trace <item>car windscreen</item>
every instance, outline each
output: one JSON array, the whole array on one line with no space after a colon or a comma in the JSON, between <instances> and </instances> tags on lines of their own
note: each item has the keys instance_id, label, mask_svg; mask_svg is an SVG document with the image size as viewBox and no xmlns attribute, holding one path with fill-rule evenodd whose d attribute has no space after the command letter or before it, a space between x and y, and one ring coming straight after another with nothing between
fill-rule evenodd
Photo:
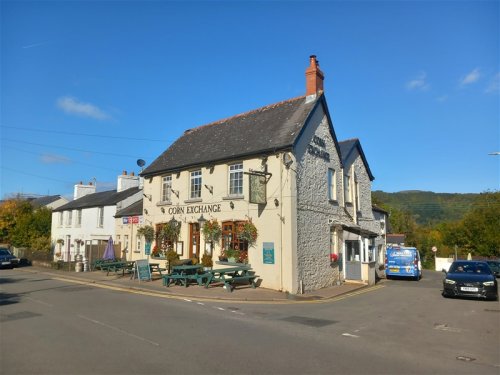
<instances>
[{"instance_id":1,"label":"car windscreen","mask_svg":"<svg viewBox=\"0 0 500 375\"><path fill-rule=\"evenodd\" d=\"M5 249L0 249L0 256L2 256L11 255L9 251Z\"/></svg>"},{"instance_id":2,"label":"car windscreen","mask_svg":"<svg viewBox=\"0 0 500 375\"><path fill-rule=\"evenodd\" d=\"M465 262L462 262L458 263L453 263L450 268L449 272L454 273L470 273L487 274L491 274L491 272L487 264L485 263Z\"/></svg>"},{"instance_id":3,"label":"car windscreen","mask_svg":"<svg viewBox=\"0 0 500 375\"><path fill-rule=\"evenodd\" d=\"M500 262L487 262L491 269L495 271L500 271Z\"/></svg>"}]
</instances>

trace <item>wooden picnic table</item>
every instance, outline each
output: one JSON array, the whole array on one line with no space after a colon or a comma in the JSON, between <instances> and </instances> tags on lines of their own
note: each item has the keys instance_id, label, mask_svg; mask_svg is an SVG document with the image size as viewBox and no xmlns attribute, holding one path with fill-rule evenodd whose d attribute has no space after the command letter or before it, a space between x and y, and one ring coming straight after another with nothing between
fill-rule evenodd
<instances>
[{"instance_id":1,"label":"wooden picnic table","mask_svg":"<svg viewBox=\"0 0 500 375\"><path fill-rule=\"evenodd\" d=\"M251 267L245 266L236 266L234 267L228 267L224 268L214 269L207 271L208 275L207 281L205 283L205 288L208 288L210 284L215 283L223 283L225 288L231 293L234 288L234 284L240 281L246 281L251 284L252 288L256 288L255 279L260 276L254 274Z\"/></svg>"},{"instance_id":2,"label":"wooden picnic table","mask_svg":"<svg viewBox=\"0 0 500 375\"><path fill-rule=\"evenodd\" d=\"M160 267L160 263L149 263L150 271L151 273L156 272L160 274L160 277L164 277L163 276L162 272L168 270L165 268Z\"/></svg>"},{"instance_id":3,"label":"wooden picnic table","mask_svg":"<svg viewBox=\"0 0 500 375\"><path fill-rule=\"evenodd\" d=\"M111 272L118 273L120 270L124 276L125 272L130 272L134 269L135 262L131 261L116 261L114 262L108 262L100 264L100 269L107 272L107 276Z\"/></svg>"},{"instance_id":4,"label":"wooden picnic table","mask_svg":"<svg viewBox=\"0 0 500 375\"><path fill-rule=\"evenodd\" d=\"M203 269L202 265L180 265L176 266L172 266L171 273L163 276L163 285L168 287L172 283L178 284L179 283L187 288L189 281L196 281L198 285L203 285L203 279L209 276L207 273L200 273L199 271Z\"/></svg>"}]
</instances>

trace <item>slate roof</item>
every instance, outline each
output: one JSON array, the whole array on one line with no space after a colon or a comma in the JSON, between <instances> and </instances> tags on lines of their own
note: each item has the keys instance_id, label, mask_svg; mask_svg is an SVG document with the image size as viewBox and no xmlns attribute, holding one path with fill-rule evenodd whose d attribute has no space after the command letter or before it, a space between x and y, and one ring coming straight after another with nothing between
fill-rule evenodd
<instances>
[{"instance_id":1,"label":"slate roof","mask_svg":"<svg viewBox=\"0 0 500 375\"><path fill-rule=\"evenodd\" d=\"M145 177L152 176L167 172L179 171L191 167L227 161L292 148L301 133L303 127L312 111L320 100L326 104L323 95L319 95L316 99L306 103L306 97L303 96L270 105L196 128L188 130L140 174Z\"/></svg>"},{"instance_id":2,"label":"slate roof","mask_svg":"<svg viewBox=\"0 0 500 375\"><path fill-rule=\"evenodd\" d=\"M30 200L31 205L36 208L46 206L62 198L61 197L60 195L54 195L52 196L45 196L37 198Z\"/></svg>"},{"instance_id":3,"label":"slate roof","mask_svg":"<svg viewBox=\"0 0 500 375\"><path fill-rule=\"evenodd\" d=\"M360 155L367 171L369 177L372 182L375 178L371 172L370 168L360 143L359 139L355 138L339 142L341 156L343 164L345 165L351 154L353 150L357 148Z\"/></svg>"},{"instance_id":4,"label":"slate roof","mask_svg":"<svg viewBox=\"0 0 500 375\"><path fill-rule=\"evenodd\" d=\"M117 211L116 215L115 213L115 218L118 218L128 216L135 216L142 215L143 213L143 201L142 199L121 210Z\"/></svg>"},{"instance_id":5,"label":"slate roof","mask_svg":"<svg viewBox=\"0 0 500 375\"><path fill-rule=\"evenodd\" d=\"M53 210L53 212L68 210L73 209L79 209L103 206L109 206L114 205L123 200L135 194L140 191L140 187L135 187L119 192L113 190L95 193L86 195L82 197L72 201L58 208Z\"/></svg>"}]
</instances>

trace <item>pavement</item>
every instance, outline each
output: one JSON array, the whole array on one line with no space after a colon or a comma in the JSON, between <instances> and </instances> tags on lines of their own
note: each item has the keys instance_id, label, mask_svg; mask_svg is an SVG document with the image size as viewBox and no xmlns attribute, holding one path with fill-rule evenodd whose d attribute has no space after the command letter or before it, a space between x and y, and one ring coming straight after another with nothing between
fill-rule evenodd
<instances>
[{"instance_id":1,"label":"pavement","mask_svg":"<svg viewBox=\"0 0 500 375\"><path fill-rule=\"evenodd\" d=\"M80 272L57 270L34 265L34 266L16 268L18 271L45 275L57 279L82 284L92 284L97 287L112 289L126 292L155 295L167 298L202 300L212 300L234 302L292 303L297 303L327 301L351 294L356 294L365 290L382 287L381 285L369 286L363 283L353 282L345 282L341 284L309 292L299 295L282 292L261 287L253 288L249 285L239 285L231 292L224 289L221 284L214 284L207 288L196 285L191 285L187 287L176 285L168 287L163 286L161 276L153 274L153 281L142 281L131 279L131 275L112 274L106 275L106 272L100 271Z\"/></svg>"}]
</instances>

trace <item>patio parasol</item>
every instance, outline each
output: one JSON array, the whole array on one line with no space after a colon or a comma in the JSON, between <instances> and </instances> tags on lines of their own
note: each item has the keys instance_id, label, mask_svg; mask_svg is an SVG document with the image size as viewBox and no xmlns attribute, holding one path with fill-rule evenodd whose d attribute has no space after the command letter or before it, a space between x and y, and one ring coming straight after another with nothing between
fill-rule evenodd
<instances>
[{"instance_id":1,"label":"patio parasol","mask_svg":"<svg viewBox=\"0 0 500 375\"><path fill-rule=\"evenodd\" d=\"M113 243L112 237L110 235L110 237L107 244L102 258L105 260L114 260L115 258Z\"/></svg>"}]
</instances>

